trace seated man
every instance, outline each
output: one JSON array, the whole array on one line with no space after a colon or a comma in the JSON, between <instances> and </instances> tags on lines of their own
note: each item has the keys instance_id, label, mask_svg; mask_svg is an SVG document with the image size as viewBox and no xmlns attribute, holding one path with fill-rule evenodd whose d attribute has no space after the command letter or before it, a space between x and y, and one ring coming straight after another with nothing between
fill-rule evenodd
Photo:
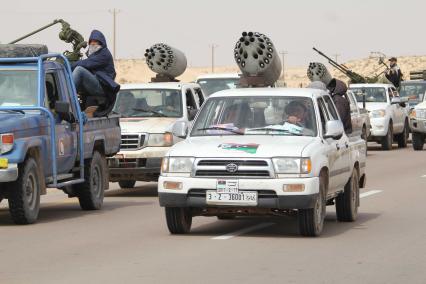
<instances>
[{"instance_id":1,"label":"seated man","mask_svg":"<svg viewBox=\"0 0 426 284\"><path fill-rule=\"evenodd\" d=\"M77 91L80 95L83 102L83 108L94 105L97 106L101 105L103 109L108 109L115 101L115 97L121 86L114 81L116 74L112 56L107 46L104 35L99 31L93 30L89 39L89 47L87 53L88 58L86 59L75 62L72 66L73 70L73 78Z\"/></svg>"},{"instance_id":2,"label":"seated man","mask_svg":"<svg viewBox=\"0 0 426 284\"><path fill-rule=\"evenodd\" d=\"M118 99L118 106L116 110L119 113L124 116L130 116L134 113L134 109L136 105L136 100L134 96L131 92L125 91L127 92L120 92Z\"/></svg>"},{"instance_id":3,"label":"seated man","mask_svg":"<svg viewBox=\"0 0 426 284\"><path fill-rule=\"evenodd\" d=\"M285 108L285 114L287 115L286 122L297 125L302 127L306 127L306 121L307 109L305 105L302 102L298 101L291 101Z\"/></svg>"}]
</instances>

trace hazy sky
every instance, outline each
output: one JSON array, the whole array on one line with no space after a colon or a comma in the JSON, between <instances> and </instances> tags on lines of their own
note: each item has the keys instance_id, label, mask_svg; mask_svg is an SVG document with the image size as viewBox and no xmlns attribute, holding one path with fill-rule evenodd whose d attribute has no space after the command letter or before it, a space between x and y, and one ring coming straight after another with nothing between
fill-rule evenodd
<instances>
[{"instance_id":1,"label":"hazy sky","mask_svg":"<svg viewBox=\"0 0 426 284\"><path fill-rule=\"evenodd\" d=\"M0 42L5 43L46 24L57 18L62 18L70 23L72 27L87 37L94 28L101 30L105 35L112 50L112 15L107 10L114 8L121 10L117 17L117 58L142 58L145 49L155 43L163 42L182 50L186 55L191 66L210 66L211 54L209 45L216 44L216 65L234 65L233 48L242 31L257 31L265 34L271 38L277 49L287 51L286 63L291 66L304 66L313 60L318 60L319 56L311 50L313 46L330 54L340 54L339 62L368 56L371 51L380 51L388 55L426 55L425 23L426 19L426 0L387 1L379 0L362 1L358 0L299 0L295 1L279 0L186 0L182 1L172 0L122 0L118 1L106 0L79 0L65 1L61 0L11 1L2 0L0 14L1 35ZM43 32L25 41L29 43L46 43L51 51L62 51L69 46L56 38L61 27L57 26Z\"/></svg>"}]
</instances>

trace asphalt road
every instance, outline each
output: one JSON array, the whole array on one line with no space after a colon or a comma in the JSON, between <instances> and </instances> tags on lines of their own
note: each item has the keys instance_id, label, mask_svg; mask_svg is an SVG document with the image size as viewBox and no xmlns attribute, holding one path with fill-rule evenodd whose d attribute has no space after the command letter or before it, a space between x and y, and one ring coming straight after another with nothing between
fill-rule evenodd
<instances>
[{"instance_id":1,"label":"asphalt road","mask_svg":"<svg viewBox=\"0 0 426 284\"><path fill-rule=\"evenodd\" d=\"M415 152L410 148L385 152L371 144L367 165L367 188L363 189L359 217L355 223L340 223L336 221L334 207L328 207L324 231L320 238L299 237L296 217L274 218L245 218L234 220L218 220L212 217L195 217L191 234L183 236L173 236L168 233L163 210L158 204L155 183L140 183L134 190L118 190L115 183L105 199L103 211L81 212L77 199L68 199L61 191L49 191L48 195L42 197L42 206L38 224L24 226L18 226L11 223L4 200L0 205L0 283L262 283L426 283L426 152Z\"/></svg>"}]
</instances>

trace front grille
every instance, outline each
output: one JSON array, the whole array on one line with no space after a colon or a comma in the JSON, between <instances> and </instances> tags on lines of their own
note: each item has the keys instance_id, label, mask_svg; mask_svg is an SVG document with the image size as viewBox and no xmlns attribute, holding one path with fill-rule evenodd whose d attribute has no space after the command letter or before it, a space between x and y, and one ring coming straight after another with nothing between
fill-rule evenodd
<instances>
[{"instance_id":1,"label":"front grille","mask_svg":"<svg viewBox=\"0 0 426 284\"><path fill-rule=\"evenodd\" d=\"M273 177L273 169L272 165L268 160L256 159L220 159L222 158L213 159L203 159L196 161L194 170L193 175L197 177L215 177L219 178L224 177L234 177L239 178L243 177L252 178L269 178ZM233 172L229 171L228 164L236 171Z\"/></svg>"},{"instance_id":2,"label":"front grille","mask_svg":"<svg viewBox=\"0 0 426 284\"><path fill-rule=\"evenodd\" d=\"M120 148L123 150L139 149L140 148L144 145L145 139L145 135L143 134L122 134L121 137L121 144Z\"/></svg>"},{"instance_id":3,"label":"front grille","mask_svg":"<svg viewBox=\"0 0 426 284\"><path fill-rule=\"evenodd\" d=\"M242 176L251 177L269 177L270 175L269 171L264 171L256 170L258 171L243 170L239 170L236 172L232 173L228 172L225 170L197 170L196 172L196 176L203 177L212 176L223 177L227 177L238 176L238 177Z\"/></svg>"},{"instance_id":4,"label":"front grille","mask_svg":"<svg viewBox=\"0 0 426 284\"><path fill-rule=\"evenodd\" d=\"M277 198L277 194L272 190L240 190L243 191L256 191L258 194L258 199L269 198ZM200 197L205 198L206 196L206 189L192 189L188 192L188 196L191 197Z\"/></svg>"},{"instance_id":5,"label":"front grille","mask_svg":"<svg viewBox=\"0 0 426 284\"><path fill-rule=\"evenodd\" d=\"M229 164L235 164L239 166L268 166L268 162L261 160L203 160L198 162L198 166L225 166Z\"/></svg>"}]
</instances>

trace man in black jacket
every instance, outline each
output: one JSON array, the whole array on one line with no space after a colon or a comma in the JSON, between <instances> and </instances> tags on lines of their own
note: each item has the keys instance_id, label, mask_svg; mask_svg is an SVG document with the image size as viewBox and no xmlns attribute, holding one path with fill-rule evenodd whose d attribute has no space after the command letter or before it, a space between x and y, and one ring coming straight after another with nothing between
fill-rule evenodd
<instances>
[{"instance_id":1,"label":"man in black jacket","mask_svg":"<svg viewBox=\"0 0 426 284\"><path fill-rule=\"evenodd\" d=\"M101 110L110 110L115 101L115 97L121 86L115 82L116 73L112 56L107 46L106 40L103 34L97 30L93 30L89 38L89 46L87 54L88 58L77 62L73 64L73 78L77 91L82 97L85 107L92 105L101 106Z\"/></svg>"},{"instance_id":2,"label":"man in black jacket","mask_svg":"<svg viewBox=\"0 0 426 284\"><path fill-rule=\"evenodd\" d=\"M342 121L344 126L345 133L348 134L352 133L352 125L351 118L350 105L346 97L347 88L346 84L342 81L337 79L332 79L327 86L327 90L328 89L332 97L333 101L336 106L337 110Z\"/></svg>"},{"instance_id":3,"label":"man in black jacket","mask_svg":"<svg viewBox=\"0 0 426 284\"><path fill-rule=\"evenodd\" d=\"M390 68L386 71L385 76L397 89L399 89L401 80L402 80L402 73L398 65L397 64L397 58L393 57L389 59L390 64Z\"/></svg>"}]
</instances>

